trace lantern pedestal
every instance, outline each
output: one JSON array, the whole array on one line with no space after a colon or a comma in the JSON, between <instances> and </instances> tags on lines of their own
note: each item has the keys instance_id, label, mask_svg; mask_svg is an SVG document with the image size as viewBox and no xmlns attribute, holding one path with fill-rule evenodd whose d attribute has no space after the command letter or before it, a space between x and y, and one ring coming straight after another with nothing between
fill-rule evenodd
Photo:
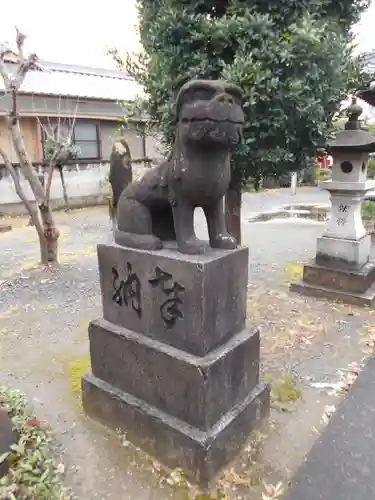
<instances>
[{"instance_id":1,"label":"lantern pedestal","mask_svg":"<svg viewBox=\"0 0 375 500\"><path fill-rule=\"evenodd\" d=\"M320 184L321 188L330 191L332 205L330 218L324 233L317 241L317 247L316 258L304 266L303 277L299 282L291 284L290 290L311 296L321 297L361 306L372 306L375 302L375 262L370 262L371 242L371 236L367 234L361 215L361 206L367 192L373 189L372 182L356 183L348 183L327 181Z\"/></svg>"},{"instance_id":2,"label":"lantern pedestal","mask_svg":"<svg viewBox=\"0 0 375 500\"><path fill-rule=\"evenodd\" d=\"M321 189L329 190L331 201L331 214L325 232L317 241L317 245L316 262L323 265L329 264L337 268L354 269L360 270L369 260L371 248L371 236L367 234L366 228L364 227L361 214L361 207L366 195L373 187L371 182L354 182L348 183L331 181L321 182Z\"/></svg>"},{"instance_id":3,"label":"lantern pedestal","mask_svg":"<svg viewBox=\"0 0 375 500\"><path fill-rule=\"evenodd\" d=\"M375 263L368 262L361 270L340 269L329 265L322 265L317 263L315 259L304 265L303 276L301 280L290 285L290 290L304 295L340 301L349 304L361 306L373 306L375 303Z\"/></svg>"},{"instance_id":4,"label":"lantern pedestal","mask_svg":"<svg viewBox=\"0 0 375 500\"><path fill-rule=\"evenodd\" d=\"M331 202L331 211L330 218L324 233L317 241L316 259L304 266L303 278L300 282L291 284L290 289L308 295L324 297L358 305L375 305L375 262L370 262L371 244L371 237L367 232L362 220L361 209L367 193L374 189L374 182L366 180L369 153L375 151L375 137L360 127L358 118L362 112L361 108L354 103L348 110L349 119L344 131L338 133L334 143L330 147L334 160L332 168L332 179L321 183L319 187L330 192Z\"/></svg>"}]
</instances>

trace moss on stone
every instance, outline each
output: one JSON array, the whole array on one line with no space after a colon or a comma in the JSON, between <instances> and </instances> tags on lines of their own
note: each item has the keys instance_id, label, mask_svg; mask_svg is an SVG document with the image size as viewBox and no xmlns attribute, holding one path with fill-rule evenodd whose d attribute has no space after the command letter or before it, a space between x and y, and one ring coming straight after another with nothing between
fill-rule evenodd
<instances>
[{"instance_id":1,"label":"moss on stone","mask_svg":"<svg viewBox=\"0 0 375 500\"><path fill-rule=\"evenodd\" d=\"M72 393L79 401L81 404L81 382L82 376L86 373L91 370L91 364L89 356L84 356L71 360L66 369L67 374L69 379L70 387Z\"/></svg>"},{"instance_id":2,"label":"moss on stone","mask_svg":"<svg viewBox=\"0 0 375 500\"><path fill-rule=\"evenodd\" d=\"M285 265L285 275L284 273L285 278L288 283L292 282L303 276L303 264L299 262L290 262Z\"/></svg>"},{"instance_id":3,"label":"moss on stone","mask_svg":"<svg viewBox=\"0 0 375 500\"><path fill-rule=\"evenodd\" d=\"M271 395L274 400L280 403L284 403L295 402L301 398L301 391L297 387L296 383L293 378L289 375L288 375L275 380L268 377L263 378L270 383L271 391Z\"/></svg>"}]
</instances>

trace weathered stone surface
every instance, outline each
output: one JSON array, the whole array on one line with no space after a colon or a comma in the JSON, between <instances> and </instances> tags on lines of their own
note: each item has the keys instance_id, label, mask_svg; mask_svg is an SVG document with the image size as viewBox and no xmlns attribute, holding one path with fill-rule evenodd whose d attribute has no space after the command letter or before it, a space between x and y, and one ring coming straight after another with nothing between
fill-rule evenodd
<instances>
[{"instance_id":1,"label":"weathered stone surface","mask_svg":"<svg viewBox=\"0 0 375 500\"><path fill-rule=\"evenodd\" d=\"M10 445L16 442L17 435L13 429L13 425L8 413L5 409L0 407L0 456L5 453L9 451ZM4 476L9 471L9 464L5 459L0 465L0 477Z\"/></svg>"},{"instance_id":2,"label":"weathered stone surface","mask_svg":"<svg viewBox=\"0 0 375 500\"><path fill-rule=\"evenodd\" d=\"M371 306L375 305L375 283L364 293L346 292L342 290L325 287L318 285L311 285L301 280L290 284L290 291L299 293L308 296L343 302L348 304L360 306Z\"/></svg>"},{"instance_id":3,"label":"weathered stone surface","mask_svg":"<svg viewBox=\"0 0 375 500\"><path fill-rule=\"evenodd\" d=\"M269 389L267 384L259 383L259 334L257 330L245 330L248 271L248 249L220 250L212 249L203 255L184 255L174 245L155 251L127 248L115 244L97 246L104 319L93 321L89 328L92 373L85 375L82 380L82 399L86 414L100 421L109 428L123 430L130 441L171 468L181 467L192 481L204 485L239 452L251 432L269 412Z\"/></svg>"},{"instance_id":4,"label":"weathered stone surface","mask_svg":"<svg viewBox=\"0 0 375 500\"><path fill-rule=\"evenodd\" d=\"M297 292L309 296L321 298L326 298L330 300L337 300L346 303L359 306L371 306L375 304L375 262L370 262L357 271L351 268L337 267L335 262L328 262L323 265L314 260L304 266L303 279L290 284L290 291Z\"/></svg>"},{"instance_id":5,"label":"weathered stone surface","mask_svg":"<svg viewBox=\"0 0 375 500\"><path fill-rule=\"evenodd\" d=\"M320 438L313 447L305 463L300 469L292 482L292 486L285 500L369 500L375 498L375 400L372 396L375 392L375 358L372 358L359 376L346 397L332 417L327 427Z\"/></svg>"},{"instance_id":6,"label":"weathered stone surface","mask_svg":"<svg viewBox=\"0 0 375 500\"><path fill-rule=\"evenodd\" d=\"M83 402L86 413L107 426L125 431L130 441L171 468L182 467L188 479L204 486L234 457L245 443L250 432L260 425L269 412L269 387L263 383L256 386L243 401L235 406L208 431L199 430L114 387L91 375L85 375L82 380L83 388Z\"/></svg>"},{"instance_id":7,"label":"weathered stone surface","mask_svg":"<svg viewBox=\"0 0 375 500\"><path fill-rule=\"evenodd\" d=\"M317 240L317 245L316 260L318 264L336 266L337 268L360 269L368 263L371 247L371 236L366 234L358 240L340 238L328 237L324 235Z\"/></svg>"},{"instance_id":8,"label":"weathered stone surface","mask_svg":"<svg viewBox=\"0 0 375 500\"><path fill-rule=\"evenodd\" d=\"M132 182L132 170L130 149L125 137L119 137L114 141L110 157L109 183L110 183L112 191L112 206L116 209L120 195L125 187Z\"/></svg>"},{"instance_id":9,"label":"weathered stone surface","mask_svg":"<svg viewBox=\"0 0 375 500\"><path fill-rule=\"evenodd\" d=\"M241 248L231 251L213 250L203 255L183 255L174 248L152 251L125 248L117 245L98 245L98 255L104 319L196 355L203 356L224 342L245 327L246 309L248 248ZM124 300L124 292L128 304Z\"/></svg>"},{"instance_id":10,"label":"weathered stone surface","mask_svg":"<svg viewBox=\"0 0 375 500\"><path fill-rule=\"evenodd\" d=\"M92 372L98 378L191 425L203 430L207 430L236 405L245 399L258 382L259 372L259 331L244 330L232 337L229 341L203 357L197 357L148 337L117 326L104 320L98 320L91 323L89 327L90 348Z\"/></svg>"},{"instance_id":11,"label":"weathered stone surface","mask_svg":"<svg viewBox=\"0 0 375 500\"><path fill-rule=\"evenodd\" d=\"M339 268L334 263L322 265L312 260L310 263L304 265L303 278L304 282L311 285L316 285L336 289L341 291L357 293L363 293L367 291L375 281L375 262L370 262L358 270Z\"/></svg>"},{"instance_id":12,"label":"weathered stone surface","mask_svg":"<svg viewBox=\"0 0 375 500\"><path fill-rule=\"evenodd\" d=\"M118 229L115 233L115 243L129 247L156 250L161 249L167 240L175 240L180 252L188 254L201 254L211 248L230 249L236 248L238 242L227 232L224 213L223 198L228 189L231 177L230 151L241 142L244 117L242 106L243 95L240 88L222 81L193 80L183 85L176 98L177 123L176 140L172 148L171 154L166 162L146 173L140 181L132 183L123 190L118 205ZM202 207L206 217L209 236L209 245L197 239L194 229L194 211L196 207Z\"/></svg>"},{"instance_id":13,"label":"weathered stone surface","mask_svg":"<svg viewBox=\"0 0 375 500\"><path fill-rule=\"evenodd\" d=\"M322 237L318 238L315 262L306 265L304 269L303 281L291 284L291 290L314 296L344 301L351 304L370 305L374 299L375 263L370 263L371 245L371 238L363 224L361 209L362 204L372 187L371 181L367 181L367 173L369 154L375 147L375 136L363 131L359 118L363 111L354 98L352 103L348 108L347 112L349 119L345 126L345 130L338 133L334 142L329 146L333 155L332 176L331 180L322 182L320 187L329 191L331 199L331 214Z\"/></svg>"},{"instance_id":14,"label":"weathered stone surface","mask_svg":"<svg viewBox=\"0 0 375 500\"><path fill-rule=\"evenodd\" d=\"M366 181L366 172L362 172L361 165L368 160L368 154L361 155L357 153L352 155L344 155L343 157L334 159L334 164L332 168L332 180L324 181L320 187L327 189L330 193L331 204L330 217L327 223L323 236L324 237L332 238L334 241L342 239L346 240L357 241L364 237L366 233L362 220L361 213L361 205L366 194L366 183L362 191L358 186L362 181L357 179L358 175ZM346 162L352 166L352 170L350 174L343 173L340 166ZM353 176L353 180L349 181L348 177ZM328 245L326 249L331 249ZM331 246L333 248L334 242Z\"/></svg>"}]
</instances>

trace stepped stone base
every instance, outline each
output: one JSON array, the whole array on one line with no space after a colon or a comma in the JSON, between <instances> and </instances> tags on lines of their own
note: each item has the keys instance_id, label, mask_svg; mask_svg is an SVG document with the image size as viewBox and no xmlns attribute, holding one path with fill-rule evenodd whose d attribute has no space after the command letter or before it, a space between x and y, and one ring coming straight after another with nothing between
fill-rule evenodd
<instances>
[{"instance_id":1,"label":"stepped stone base","mask_svg":"<svg viewBox=\"0 0 375 500\"><path fill-rule=\"evenodd\" d=\"M125 248L115 245L98 245L99 270L104 318L90 322L89 333L92 372L82 378L82 396L85 413L112 429L126 431L127 439L170 468L182 468L190 481L205 486L241 450L252 430L258 427L269 411L269 386L259 381L260 340L258 329L246 329L246 306L248 271L248 250L244 248L228 251L212 250L203 255L183 255L174 248L151 251Z\"/></svg>"},{"instance_id":2,"label":"stepped stone base","mask_svg":"<svg viewBox=\"0 0 375 500\"><path fill-rule=\"evenodd\" d=\"M369 262L358 270L350 268L336 268L332 262L325 265L312 261L304 266L303 278L299 281L290 285L290 290L296 292L306 295L325 298L344 302L349 304L363 306L371 306L375 304L375 262Z\"/></svg>"},{"instance_id":3,"label":"stepped stone base","mask_svg":"<svg viewBox=\"0 0 375 500\"><path fill-rule=\"evenodd\" d=\"M248 438L249 433L260 425L269 412L269 389L267 384L260 383L239 403L227 413L209 430L203 431L167 414L137 398L89 374L83 377L83 402L86 413L103 424L115 430L119 429L127 433L127 437L131 442L159 460L169 468L182 467L188 479L205 487L225 465L235 457Z\"/></svg>"},{"instance_id":4,"label":"stepped stone base","mask_svg":"<svg viewBox=\"0 0 375 500\"><path fill-rule=\"evenodd\" d=\"M158 408L169 414L203 430L210 428L231 408L245 399L258 382L259 376L259 357L260 343L258 330L244 330L235 335L227 342L204 357L195 356L146 336L115 325L107 321L101 319L92 322L89 327L90 350L92 371L94 376Z\"/></svg>"}]
</instances>

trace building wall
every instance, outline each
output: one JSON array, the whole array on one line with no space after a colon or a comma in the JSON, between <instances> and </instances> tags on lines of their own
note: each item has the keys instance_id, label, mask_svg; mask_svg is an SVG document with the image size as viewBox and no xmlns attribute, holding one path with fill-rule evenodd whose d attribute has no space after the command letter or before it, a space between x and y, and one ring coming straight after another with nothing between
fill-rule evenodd
<instances>
[{"instance_id":1,"label":"building wall","mask_svg":"<svg viewBox=\"0 0 375 500\"><path fill-rule=\"evenodd\" d=\"M138 158L143 157L142 137L141 139L134 130L126 130L122 132L116 131L118 127L118 122L114 121L100 121L100 131L102 143L102 158L105 160L109 160L114 140L121 135L123 135L127 141L130 149L131 155L134 158Z\"/></svg>"},{"instance_id":2,"label":"building wall","mask_svg":"<svg viewBox=\"0 0 375 500\"><path fill-rule=\"evenodd\" d=\"M142 136L138 135L136 131L129 129L122 130L121 132L116 130L118 127L118 122L114 121L102 121L100 124L102 144L102 158L105 160L109 159L111 152L114 140L121 135L124 136L128 143L132 158L142 158L146 156L153 159L159 159L163 157L161 153L161 147L157 140L153 137L147 137L145 141L145 152L144 149Z\"/></svg>"},{"instance_id":3,"label":"building wall","mask_svg":"<svg viewBox=\"0 0 375 500\"><path fill-rule=\"evenodd\" d=\"M21 131L29 157L31 162L39 162L42 155L42 141L39 126L35 118L20 118L20 125ZM19 163L18 157L14 149L10 134L7 128L5 117L0 117L0 145L7 155L12 163ZM3 162L2 158L0 158L0 164L4 163Z\"/></svg>"},{"instance_id":4,"label":"building wall","mask_svg":"<svg viewBox=\"0 0 375 500\"><path fill-rule=\"evenodd\" d=\"M71 165L63 169L64 180L69 200L71 206L80 206L100 204L106 202L108 191L108 184L107 177L109 168L108 163L100 163L102 164L84 165ZM21 202L15 190L13 182L7 172L2 169L2 175L0 175L0 215L15 215L26 213L25 208ZM54 207L64 206L63 188L59 173L55 171L51 186L51 202ZM21 174L21 185L30 202L34 199L28 183Z\"/></svg>"},{"instance_id":5,"label":"building wall","mask_svg":"<svg viewBox=\"0 0 375 500\"><path fill-rule=\"evenodd\" d=\"M81 165L80 164L70 165L63 168L63 174L70 208L107 203L107 197L109 193L108 177L109 169L109 162ZM0 216L5 215L17 215L26 213L26 210L15 191L13 181L3 166L0 170ZM64 207L64 199L61 178L58 172L55 172L51 186L51 200L53 208ZM21 172L21 185L30 202L34 199L28 183L23 177ZM147 167L133 165L133 177L136 179L143 175Z\"/></svg>"},{"instance_id":6,"label":"building wall","mask_svg":"<svg viewBox=\"0 0 375 500\"><path fill-rule=\"evenodd\" d=\"M133 130L126 130L121 132L115 131L118 126L118 122L109 120L103 120L99 121L95 120L99 125L101 145L101 161L108 161L110 156L114 139L122 134L128 142L130 149L133 158L140 158L144 156L143 145L143 139ZM41 128L36 118L32 117L20 118L21 131L25 142L26 149L32 162L37 163L42 162L43 158L43 152L42 133ZM13 163L19 163L19 160L14 150L10 136L6 126L5 118L0 116L0 145ZM157 159L161 157L160 153L158 150L158 144L154 138L148 137L146 140L146 156ZM0 166L3 162L0 157Z\"/></svg>"},{"instance_id":7,"label":"building wall","mask_svg":"<svg viewBox=\"0 0 375 500\"><path fill-rule=\"evenodd\" d=\"M87 205L105 203L108 193L108 181L109 159L114 139L120 135L124 135L128 142L130 149L133 158L140 158L145 155L160 162L161 154L158 149L158 143L154 138L148 137L145 142L146 151L144 151L143 140L134 130L116 131L118 124L117 120L94 119L99 125L101 145L101 160L93 162L87 161L65 166L63 170L66 188L71 206L83 206ZM43 151L42 130L36 117L20 117L20 123L21 131L30 160L37 165L41 165L43 160ZM2 158L0 156L0 214L6 214L15 215L25 213L25 209L15 191L13 181L4 167ZM0 113L0 145L4 150L13 164L19 164L19 160L14 150L10 136L6 126L5 117ZM62 183L57 171L52 182L51 197L54 207L64 206ZM33 195L27 182L23 177L21 172L21 184L29 200L34 200ZM135 179L142 174L149 165L132 165Z\"/></svg>"}]
</instances>

